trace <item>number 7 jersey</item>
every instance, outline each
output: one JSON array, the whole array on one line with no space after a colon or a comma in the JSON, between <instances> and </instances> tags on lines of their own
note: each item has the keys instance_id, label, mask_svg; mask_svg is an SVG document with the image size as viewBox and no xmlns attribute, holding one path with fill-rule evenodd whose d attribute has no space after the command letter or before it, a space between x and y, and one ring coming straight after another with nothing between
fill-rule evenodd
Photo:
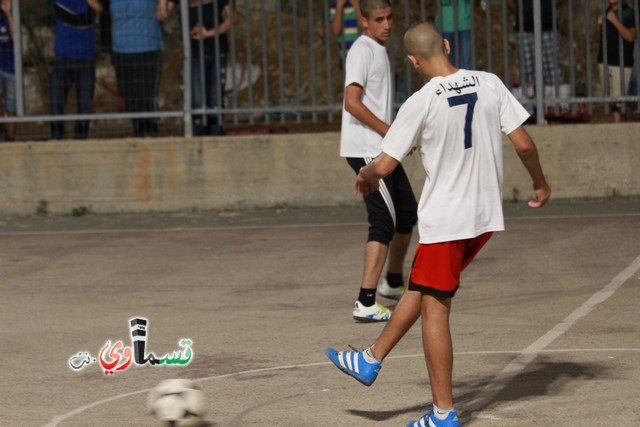
<instances>
[{"instance_id":1,"label":"number 7 jersey","mask_svg":"<svg viewBox=\"0 0 640 427\"><path fill-rule=\"evenodd\" d=\"M502 133L509 134L523 124L530 115L513 96L496 75L485 72L460 69L450 76L433 78L404 103L382 143L382 151L400 162L415 148L419 150L426 175L418 209L420 243L426 244L472 238L486 232L504 230L502 206L503 166Z\"/></svg>"}]
</instances>

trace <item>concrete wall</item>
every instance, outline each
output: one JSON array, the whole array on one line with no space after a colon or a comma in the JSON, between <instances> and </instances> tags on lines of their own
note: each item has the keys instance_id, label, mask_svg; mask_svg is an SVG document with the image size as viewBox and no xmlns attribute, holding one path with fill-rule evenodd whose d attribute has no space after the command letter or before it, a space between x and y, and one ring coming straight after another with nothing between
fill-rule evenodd
<instances>
[{"instance_id":1,"label":"concrete wall","mask_svg":"<svg viewBox=\"0 0 640 427\"><path fill-rule=\"evenodd\" d=\"M118 140L68 141L0 144L0 212L12 214L34 213L43 199L51 213L69 213L74 208L85 207L95 212L169 211L194 208L205 209L231 209L285 205L296 206L314 206L358 203L353 193L353 175L344 160L338 157L339 134L335 133L289 134L210 138L122 139ZM573 198L623 196L640 196L640 123L624 124L531 126L527 128L539 147L545 172L557 198ZM505 200L526 199L531 195L529 178L508 142L505 138ZM424 174L417 155L404 161L416 191L421 190Z\"/></svg>"}]
</instances>

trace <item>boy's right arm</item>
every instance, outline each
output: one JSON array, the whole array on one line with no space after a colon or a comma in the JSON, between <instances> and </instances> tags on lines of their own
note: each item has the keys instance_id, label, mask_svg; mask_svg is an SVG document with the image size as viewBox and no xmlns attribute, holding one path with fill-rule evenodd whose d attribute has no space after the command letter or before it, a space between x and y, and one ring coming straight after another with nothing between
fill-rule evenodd
<instances>
[{"instance_id":1,"label":"boy's right arm","mask_svg":"<svg viewBox=\"0 0 640 427\"><path fill-rule=\"evenodd\" d=\"M523 127L521 125L508 135L521 161L531 177L533 184L533 188L536 195L536 200L529 201L528 205L533 208L538 208L543 206L548 200L551 194L551 190L544 176L540 162L537 148L532 140Z\"/></svg>"},{"instance_id":2,"label":"boy's right arm","mask_svg":"<svg viewBox=\"0 0 640 427\"><path fill-rule=\"evenodd\" d=\"M343 11L345 4L345 0L338 0L335 5L333 21L332 19L331 23L330 28L334 36L338 36L342 32L343 26Z\"/></svg>"},{"instance_id":3,"label":"boy's right arm","mask_svg":"<svg viewBox=\"0 0 640 427\"><path fill-rule=\"evenodd\" d=\"M633 43L635 39L636 33L636 27L627 27L623 22L619 20L618 15L613 11L609 11L607 14L607 20L611 22L617 30L622 38L629 43Z\"/></svg>"},{"instance_id":4,"label":"boy's right arm","mask_svg":"<svg viewBox=\"0 0 640 427\"><path fill-rule=\"evenodd\" d=\"M345 103L345 110L362 123L375 131L384 137L389 129L390 125L381 120L371 112L371 110L362 102L363 94L363 88L357 84L350 84L345 89L344 95Z\"/></svg>"}]
</instances>

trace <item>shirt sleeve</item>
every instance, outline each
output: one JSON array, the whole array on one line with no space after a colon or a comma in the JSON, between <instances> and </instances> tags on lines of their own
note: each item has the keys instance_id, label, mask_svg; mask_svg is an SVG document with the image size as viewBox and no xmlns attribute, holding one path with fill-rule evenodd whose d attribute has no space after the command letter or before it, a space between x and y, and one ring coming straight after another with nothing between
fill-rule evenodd
<instances>
[{"instance_id":1,"label":"shirt sleeve","mask_svg":"<svg viewBox=\"0 0 640 427\"><path fill-rule=\"evenodd\" d=\"M528 112L506 87L498 77L494 75L493 77L495 82L496 88L499 93L500 101L500 119L501 129L503 133L508 134L510 133L520 126L528 119L530 115Z\"/></svg>"},{"instance_id":2,"label":"shirt sleeve","mask_svg":"<svg viewBox=\"0 0 640 427\"><path fill-rule=\"evenodd\" d=\"M364 88L367 82L367 72L370 68L373 60L373 56L371 50L366 45L360 44L354 44L347 54L345 66L345 88L352 84L356 84Z\"/></svg>"},{"instance_id":3,"label":"shirt sleeve","mask_svg":"<svg viewBox=\"0 0 640 427\"><path fill-rule=\"evenodd\" d=\"M418 147L420 143L424 129L425 118L427 111L426 103L421 95L421 92L417 92L408 99L401 107L395 119L383 140L382 145L382 151L388 155L401 162L411 151L414 147Z\"/></svg>"}]
</instances>

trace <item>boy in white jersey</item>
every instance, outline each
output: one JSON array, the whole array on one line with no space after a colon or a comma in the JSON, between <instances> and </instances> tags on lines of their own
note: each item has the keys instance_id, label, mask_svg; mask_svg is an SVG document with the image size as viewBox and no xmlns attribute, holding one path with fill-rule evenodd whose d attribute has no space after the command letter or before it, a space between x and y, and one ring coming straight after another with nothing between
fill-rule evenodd
<instances>
[{"instance_id":1,"label":"boy in white jersey","mask_svg":"<svg viewBox=\"0 0 640 427\"><path fill-rule=\"evenodd\" d=\"M341 134L340 155L345 158L356 174L364 166L380 153L382 140L389 128L393 105L393 95L390 63L384 44L390 36L392 16L389 0L361 0L360 5L363 34L353 44L346 58L344 99ZM369 231L365 248L364 267L359 293L352 315L357 321L387 321L392 312L376 301L376 292L385 297L398 299L403 291L403 263L417 218L417 203L407 177L401 165L382 181L379 190L363 196L368 213ZM387 276L379 280L388 254Z\"/></svg>"},{"instance_id":2,"label":"boy in white jersey","mask_svg":"<svg viewBox=\"0 0 640 427\"><path fill-rule=\"evenodd\" d=\"M453 351L449 323L451 300L458 288L461 271L468 265L494 232L504 230L502 207L502 132L506 133L531 177L536 198L528 203L531 208L539 208L547 202L551 192L541 168L536 147L522 126L529 115L496 76L490 73L457 69L448 61L449 46L432 24L421 22L409 28L404 37L405 49L416 70L430 81L405 102L383 141L383 153L361 170L356 180L356 190L365 195L377 190L380 180L394 169L404 157L416 149L420 151L427 176L418 207L420 242L416 250L408 288L400 300L391 319L373 345L362 352L327 349L326 354L339 369L366 385L371 385L376 379L382 361L418 318L422 316L422 336L434 407L419 420L410 422L407 426L457 427L461 424L453 407L452 386Z\"/></svg>"}]
</instances>

